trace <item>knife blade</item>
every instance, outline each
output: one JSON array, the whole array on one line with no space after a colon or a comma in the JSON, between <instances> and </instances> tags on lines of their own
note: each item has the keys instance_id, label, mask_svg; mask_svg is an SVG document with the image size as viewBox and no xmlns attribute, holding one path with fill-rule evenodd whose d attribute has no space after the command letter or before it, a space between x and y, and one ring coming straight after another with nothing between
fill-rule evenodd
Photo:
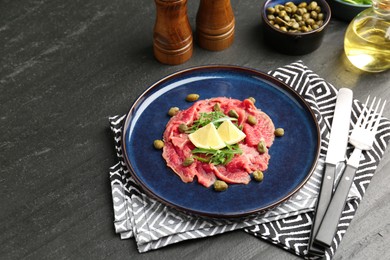
<instances>
[{"instance_id":1,"label":"knife blade","mask_svg":"<svg viewBox=\"0 0 390 260\"><path fill-rule=\"evenodd\" d=\"M331 129L328 147L325 162L325 168L318 200L309 243L309 253L316 255L324 255L324 248L317 244L313 243L314 238L318 231L320 225L331 199L333 192L334 181L336 176L335 172L338 163L345 160L345 155L348 142L348 137L352 105L353 94L352 90L345 88L341 88L338 93L336 103Z\"/></svg>"}]
</instances>

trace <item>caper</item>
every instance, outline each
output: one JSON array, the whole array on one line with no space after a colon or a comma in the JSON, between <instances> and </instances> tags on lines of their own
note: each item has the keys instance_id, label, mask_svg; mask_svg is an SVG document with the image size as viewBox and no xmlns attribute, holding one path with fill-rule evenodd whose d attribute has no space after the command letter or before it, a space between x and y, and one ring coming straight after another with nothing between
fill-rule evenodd
<instances>
[{"instance_id":1,"label":"caper","mask_svg":"<svg viewBox=\"0 0 390 260\"><path fill-rule=\"evenodd\" d=\"M194 163L194 159L192 157L189 157L185 158L185 159L182 164L182 165L186 167L192 165L190 164Z\"/></svg>"},{"instance_id":2,"label":"caper","mask_svg":"<svg viewBox=\"0 0 390 260\"><path fill-rule=\"evenodd\" d=\"M300 31L304 32L308 32L309 30L310 29L306 26L304 25L300 27Z\"/></svg>"},{"instance_id":3,"label":"caper","mask_svg":"<svg viewBox=\"0 0 390 260\"><path fill-rule=\"evenodd\" d=\"M256 125L257 124L257 120L255 116L251 115L248 115L247 120L247 122L251 125Z\"/></svg>"},{"instance_id":4,"label":"caper","mask_svg":"<svg viewBox=\"0 0 390 260\"><path fill-rule=\"evenodd\" d=\"M302 2L300 3L299 3L298 7L302 8L307 7L307 3L306 2Z\"/></svg>"},{"instance_id":5,"label":"caper","mask_svg":"<svg viewBox=\"0 0 390 260\"><path fill-rule=\"evenodd\" d=\"M267 13L270 14L274 14L275 12L275 8L272 7L268 7L267 9Z\"/></svg>"},{"instance_id":6,"label":"caper","mask_svg":"<svg viewBox=\"0 0 390 260\"><path fill-rule=\"evenodd\" d=\"M299 22L300 21L302 21L302 16L298 15L299 14L294 14L294 19Z\"/></svg>"},{"instance_id":7,"label":"caper","mask_svg":"<svg viewBox=\"0 0 390 260\"><path fill-rule=\"evenodd\" d=\"M164 142L161 140L154 140L153 144L155 149L158 149L159 150L163 148L164 146Z\"/></svg>"},{"instance_id":8,"label":"caper","mask_svg":"<svg viewBox=\"0 0 390 260\"><path fill-rule=\"evenodd\" d=\"M324 14L323 13L319 13L317 17L318 21L320 21L324 19Z\"/></svg>"},{"instance_id":9,"label":"caper","mask_svg":"<svg viewBox=\"0 0 390 260\"><path fill-rule=\"evenodd\" d=\"M283 26L282 27L281 25L280 30L287 32L287 27Z\"/></svg>"},{"instance_id":10,"label":"caper","mask_svg":"<svg viewBox=\"0 0 390 260\"><path fill-rule=\"evenodd\" d=\"M284 10L281 10L278 14L279 17L284 18L287 14L288 13Z\"/></svg>"},{"instance_id":11,"label":"caper","mask_svg":"<svg viewBox=\"0 0 390 260\"><path fill-rule=\"evenodd\" d=\"M267 16L268 20L270 20L271 21L275 19L275 16L273 15L269 15Z\"/></svg>"},{"instance_id":12,"label":"caper","mask_svg":"<svg viewBox=\"0 0 390 260\"><path fill-rule=\"evenodd\" d=\"M257 100L253 97L249 97L248 100L249 100L254 104L256 101Z\"/></svg>"},{"instance_id":13,"label":"caper","mask_svg":"<svg viewBox=\"0 0 390 260\"><path fill-rule=\"evenodd\" d=\"M168 112L168 115L170 116L174 116L181 110L177 107L171 107Z\"/></svg>"},{"instance_id":14,"label":"caper","mask_svg":"<svg viewBox=\"0 0 390 260\"><path fill-rule=\"evenodd\" d=\"M190 94L186 96L186 101L191 102L198 100L200 96L197 94Z\"/></svg>"},{"instance_id":15,"label":"caper","mask_svg":"<svg viewBox=\"0 0 390 260\"><path fill-rule=\"evenodd\" d=\"M314 25L315 23L314 19L310 18L308 20L307 18L306 24L309 25Z\"/></svg>"},{"instance_id":16,"label":"caper","mask_svg":"<svg viewBox=\"0 0 390 260\"><path fill-rule=\"evenodd\" d=\"M308 5L307 9L308 8L310 10L315 10L317 8L318 4L317 2L313 1Z\"/></svg>"},{"instance_id":17,"label":"caper","mask_svg":"<svg viewBox=\"0 0 390 260\"><path fill-rule=\"evenodd\" d=\"M265 144L264 140L262 140L258 143L257 148L258 152L261 154L265 153L267 150L266 144Z\"/></svg>"},{"instance_id":18,"label":"caper","mask_svg":"<svg viewBox=\"0 0 390 260\"><path fill-rule=\"evenodd\" d=\"M280 4L277 4L275 7L275 9L278 13L279 11L284 9L284 6Z\"/></svg>"},{"instance_id":19,"label":"caper","mask_svg":"<svg viewBox=\"0 0 390 260\"><path fill-rule=\"evenodd\" d=\"M230 117L237 118L239 117L238 113L234 110L229 110L228 114Z\"/></svg>"},{"instance_id":20,"label":"caper","mask_svg":"<svg viewBox=\"0 0 390 260\"><path fill-rule=\"evenodd\" d=\"M318 15L319 14L315 11L311 11L310 13L311 19L312 17L315 21L317 19Z\"/></svg>"},{"instance_id":21,"label":"caper","mask_svg":"<svg viewBox=\"0 0 390 260\"><path fill-rule=\"evenodd\" d=\"M276 128L274 132L274 135L278 137L280 137L284 135L284 129L282 128Z\"/></svg>"},{"instance_id":22,"label":"caper","mask_svg":"<svg viewBox=\"0 0 390 260\"><path fill-rule=\"evenodd\" d=\"M275 21L277 24L282 26L283 25L286 23L282 18L278 17L277 18L276 16Z\"/></svg>"},{"instance_id":23,"label":"caper","mask_svg":"<svg viewBox=\"0 0 390 260\"><path fill-rule=\"evenodd\" d=\"M299 28L299 24L296 22L294 23L293 23L291 27L295 29L298 29Z\"/></svg>"},{"instance_id":24,"label":"caper","mask_svg":"<svg viewBox=\"0 0 390 260\"><path fill-rule=\"evenodd\" d=\"M178 128L179 130L179 132L184 133L188 130L188 126L186 124L182 123L183 124L180 124Z\"/></svg>"},{"instance_id":25,"label":"caper","mask_svg":"<svg viewBox=\"0 0 390 260\"><path fill-rule=\"evenodd\" d=\"M296 12L298 8L296 5L291 5L292 11L292 13L296 13Z\"/></svg>"},{"instance_id":26,"label":"caper","mask_svg":"<svg viewBox=\"0 0 390 260\"><path fill-rule=\"evenodd\" d=\"M254 179L255 180L259 182L263 181L264 176L262 171L258 170L257 170L253 172L252 175Z\"/></svg>"},{"instance_id":27,"label":"caper","mask_svg":"<svg viewBox=\"0 0 390 260\"><path fill-rule=\"evenodd\" d=\"M310 19L310 14L308 13L306 13L302 15L303 20L306 21L309 19Z\"/></svg>"},{"instance_id":28,"label":"caper","mask_svg":"<svg viewBox=\"0 0 390 260\"><path fill-rule=\"evenodd\" d=\"M305 9L301 8L298 8L296 12L298 15L303 15L305 13Z\"/></svg>"},{"instance_id":29,"label":"caper","mask_svg":"<svg viewBox=\"0 0 390 260\"><path fill-rule=\"evenodd\" d=\"M218 181L215 181L213 187L214 185L214 190L217 191L223 191L227 190L228 186L229 185L225 182L220 180L216 180Z\"/></svg>"},{"instance_id":30,"label":"caper","mask_svg":"<svg viewBox=\"0 0 390 260\"><path fill-rule=\"evenodd\" d=\"M214 103L213 110L216 111L221 111L220 103L216 103L215 105Z\"/></svg>"},{"instance_id":31,"label":"caper","mask_svg":"<svg viewBox=\"0 0 390 260\"><path fill-rule=\"evenodd\" d=\"M286 6L285 9L286 12L288 13L292 13L292 8L290 6Z\"/></svg>"}]
</instances>

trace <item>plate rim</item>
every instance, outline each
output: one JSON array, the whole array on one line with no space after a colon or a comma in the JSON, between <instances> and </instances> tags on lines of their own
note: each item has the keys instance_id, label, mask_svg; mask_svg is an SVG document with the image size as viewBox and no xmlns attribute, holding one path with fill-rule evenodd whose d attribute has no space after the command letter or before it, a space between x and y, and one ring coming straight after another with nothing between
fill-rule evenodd
<instances>
[{"instance_id":1,"label":"plate rim","mask_svg":"<svg viewBox=\"0 0 390 260\"><path fill-rule=\"evenodd\" d=\"M287 84L273 76L262 71L244 66L232 65L202 65L180 70L164 76L150 85L146 90L142 92L132 104L126 115L125 119L122 124L121 139L121 146L123 154L123 159L132 176L135 181L147 195L163 204L181 212L199 217L213 218L218 219L234 219L246 217L257 214L261 214L277 206L286 201L303 187L314 173L320 156L321 148L321 131L315 114L306 100L298 94L299 93ZM163 83L183 74L205 70L220 70L245 72L254 75L261 75L261 79L265 79L277 85L282 85L284 90L288 92L301 101L310 114L316 129L317 139L317 148L315 157L309 171L302 182L298 184L295 188L281 199L267 206L239 213L215 214L192 209L176 205L157 195L144 184L137 176L137 174L130 163L126 147L125 137L129 123L135 110L142 101L143 98L152 90Z\"/></svg>"}]
</instances>

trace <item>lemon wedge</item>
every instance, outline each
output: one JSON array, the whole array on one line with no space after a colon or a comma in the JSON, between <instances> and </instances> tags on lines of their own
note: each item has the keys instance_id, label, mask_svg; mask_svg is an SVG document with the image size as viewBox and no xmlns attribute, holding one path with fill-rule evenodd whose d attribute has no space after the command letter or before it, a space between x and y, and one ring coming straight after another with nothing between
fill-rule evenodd
<instances>
[{"instance_id":1,"label":"lemon wedge","mask_svg":"<svg viewBox=\"0 0 390 260\"><path fill-rule=\"evenodd\" d=\"M216 128L213 123L210 123L200 128L188 136L190 140L195 146L199 148L210 149L216 149L216 150L224 148L226 145L219 135Z\"/></svg>"},{"instance_id":2,"label":"lemon wedge","mask_svg":"<svg viewBox=\"0 0 390 260\"><path fill-rule=\"evenodd\" d=\"M235 144L243 140L246 136L240 129L229 120L225 120L219 127L217 131L219 135L219 136L223 141L225 143L229 145Z\"/></svg>"}]
</instances>

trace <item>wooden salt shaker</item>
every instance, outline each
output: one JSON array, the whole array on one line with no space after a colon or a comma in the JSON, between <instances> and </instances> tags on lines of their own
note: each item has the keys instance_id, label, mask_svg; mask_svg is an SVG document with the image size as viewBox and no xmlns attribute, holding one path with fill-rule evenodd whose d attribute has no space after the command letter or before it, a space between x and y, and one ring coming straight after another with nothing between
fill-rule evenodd
<instances>
[{"instance_id":1,"label":"wooden salt shaker","mask_svg":"<svg viewBox=\"0 0 390 260\"><path fill-rule=\"evenodd\" d=\"M154 54L157 60L164 64L175 65L183 63L191 58L193 50L193 40L191 27L187 15L187 0L155 0L156 8L156 20L153 35L153 44Z\"/></svg>"},{"instance_id":2,"label":"wooden salt shaker","mask_svg":"<svg viewBox=\"0 0 390 260\"><path fill-rule=\"evenodd\" d=\"M227 48L233 43L234 37L235 24L235 20L233 12L231 5L230 0L201 0L198 10L196 20L196 29L197 41L199 45L203 48L214 51L219 51Z\"/></svg>"}]
</instances>

